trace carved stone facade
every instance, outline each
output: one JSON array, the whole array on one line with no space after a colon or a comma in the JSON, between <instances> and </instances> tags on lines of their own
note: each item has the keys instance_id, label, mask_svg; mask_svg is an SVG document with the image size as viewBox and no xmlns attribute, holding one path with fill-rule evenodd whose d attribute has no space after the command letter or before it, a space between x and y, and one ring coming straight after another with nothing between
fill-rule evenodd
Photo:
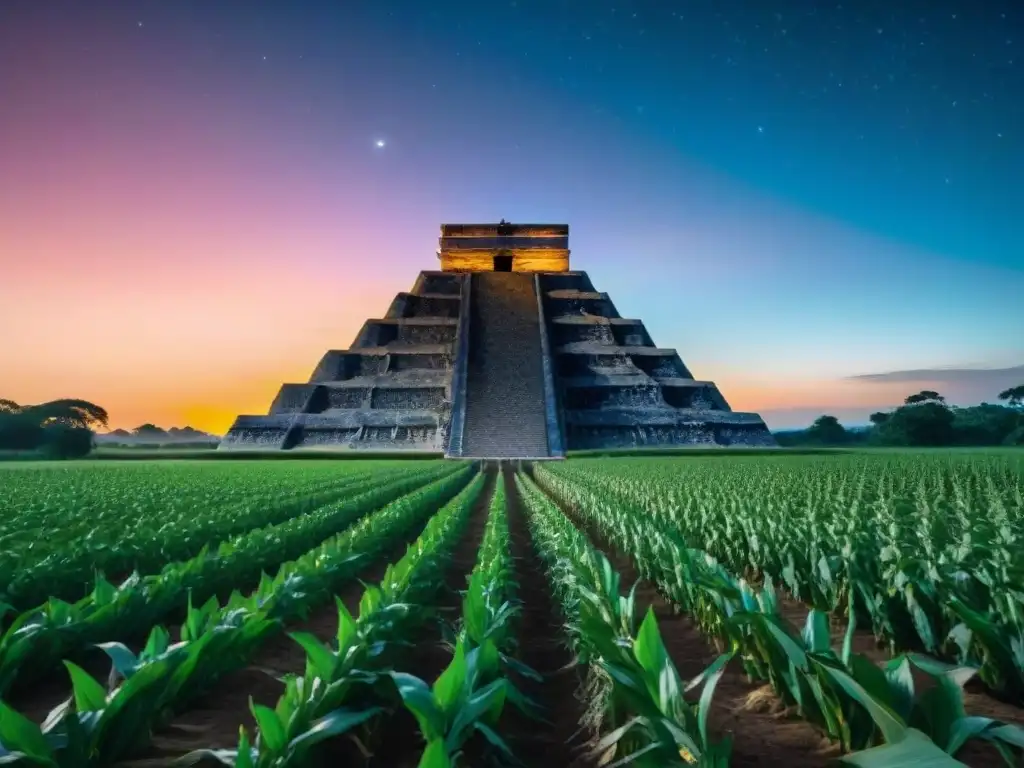
<instances>
[{"instance_id":1,"label":"carved stone facade","mask_svg":"<svg viewBox=\"0 0 1024 768\"><path fill-rule=\"evenodd\" d=\"M398 294L384 318L366 321L350 349L327 351L306 384L283 384L267 416L240 416L222 442L221 449L353 448L442 451L448 456L559 457L568 449L677 445L776 445L758 414L733 412L713 382L695 381L675 350L656 348L641 320L621 318L608 295L595 290L585 272L569 271L568 226L500 224L442 225L438 254L443 271L422 272L411 292ZM532 273L516 275L485 275L494 272Z\"/></svg>"},{"instance_id":2,"label":"carved stone facade","mask_svg":"<svg viewBox=\"0 0 1024 768\"><path fill-rule=\"evenodd\" d=\"M733 412L713 382L695 380L674 349L657 348L640 319L621 318L607 293L596 292L586 272L565 272L538 276L556 375L556 385L566 446L569 450L650 446L717 445L772 446L777 444L758 414Z\"/></svg>"},{"instance_id":3,"label":"carved stone facade","mask_svg":"<svg viewBox=\"0 0 1024 768\"><path fill-rule=\"evenodd\" d=\"M444 451L452 410L452 385L463 298L464 275L422 271L411 292L397 294L384 318L366 321L350 349L327 351L306 384L283 384L267 416L239 416L221 445L225 449L360 448L382 450Z\"/></svg>"}]
</instances>

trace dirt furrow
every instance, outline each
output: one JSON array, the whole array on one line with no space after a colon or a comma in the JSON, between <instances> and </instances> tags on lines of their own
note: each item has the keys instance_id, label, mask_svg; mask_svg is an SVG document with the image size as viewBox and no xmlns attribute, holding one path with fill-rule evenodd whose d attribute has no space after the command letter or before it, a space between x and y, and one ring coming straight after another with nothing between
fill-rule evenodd
<instances>
[{"instance_id":1,"label":"dirt furrow","mask_svg":"<svg viewBox=\"0 0 1024 768\"><path fill-rule=\"evenodd\" d=\"M563 631L563 619L553 598L551 587L542 562L533 547L521 498L515 485L513 467L507 464L503 469L518 597L522 602L522 611L518 619L518 646L515 653L517 659L544 677L542 682L518 675L512 681L525 696L542 705L545 722L530 718L510 707L500 725L500 732L507 740L514 754L528 766L568 766L573 765L576 737L586 707L580 697L582 682L580 672Z\"/></svg>"}]
</instances>

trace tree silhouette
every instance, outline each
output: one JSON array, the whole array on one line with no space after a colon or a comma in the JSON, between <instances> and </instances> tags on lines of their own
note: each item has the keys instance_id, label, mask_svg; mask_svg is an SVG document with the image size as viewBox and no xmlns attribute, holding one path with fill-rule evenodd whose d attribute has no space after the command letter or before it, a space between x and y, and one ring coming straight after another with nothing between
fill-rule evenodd
<instances>
[{"instance_id":1,"label":"tree silhouette","mask_svg":"<svg viewBox=\"0 0 1024 768\"><path fill-rule=\"evenodd\" d=\"M998 399L1007 401L1007 405L1014 407L1018 407L1024 404L1024 384L1004 390L998 395Z\"/></svg>"},{"instance_id":2,"label":"tree silhouette","mask_svg":"<svg viewBox=\"0 0 1024 768\"><path fill-rule=\"evenodd\" d=\"M905 400L905 405L911 405L929 402L941 403L945 404L945 398L937 392L925 390L913 395L908 396Z\"/></svg>"}]
</instances>

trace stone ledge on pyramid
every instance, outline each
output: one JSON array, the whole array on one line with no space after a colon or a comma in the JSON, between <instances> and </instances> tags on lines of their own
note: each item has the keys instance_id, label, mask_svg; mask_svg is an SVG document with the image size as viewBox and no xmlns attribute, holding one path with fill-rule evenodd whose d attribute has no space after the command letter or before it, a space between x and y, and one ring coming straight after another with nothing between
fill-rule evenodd
<instances>
[{"instance_id":1,"label":"stone ledge on pyramid","mask_svg":"<svg viewBox=\"0 0 1024 768\"><path fill-rule=\"evenodd\" d=\"M626 346L651 347L655 346L643 323L639 320L620 318L608 318L591 315L553 317L549 322L549 330L554 348L559 349L571 344L588 343L619 347Z\"/></svg>"},{"instance_id":2,"label":"stone ledge on pyramid","mask_svg":"<svg viewBox=\"0 0 1024 768\"><path fill-rule=\"evenodd\" d=\"M601 426L661 425L684 424L717 423L740 425L764 425L763 421L758 414L752 413L706 409L660 408L607 408L603 409L592 409L568 410L565 415L566 424Z\"/></svg>"},{"instance_id":3,"label":"stone ledge on pyramid","mask_svg":"<svg viewBox=\"0 0 1024 768\"><path fill-rule=\"evenodd\" d=\"M397 294L386 315L386 319L437 318L458 318L461 304L461 296L437 293L426 294L408 293Z\"/></svg>"},{"instance_id":4,"label":"stone ledge on pyramid","mask_svg":"<svg viewBox=\"0 0 1024 768\"><path fill-rule=\"evenodd\" d=\"M561 377L564 407L571 409L590 409L610 407L663 407L679 409L730 411L729 406L713 382L681 378L654 378L639 370L633 374L613 373L593 373L589 375L565 376Z\"/></svg>"},{"instance_id":5,"label":"stone ledge on pyramid","mask_svg":"<svg viewBox=\"0 0 1024 768\"><path fill-rule=\"evenodd\" d=\"M398 409L336 409L329 412L314 414L298 414L293 417L293 426L311 429L320 429L334 427L357 427L366 426L383 427L406 426L439 426L439 414L433 410L421 409L406 410Z\"/></svg>"},{"instance_id":6,"label":"stone ledge on pyramid","mask_svg":"<svg viewBox=\"0 0 1024 768\"><path fill-rule=\"evenodd\" d=\"M777 442L763 423L688 422L676 424L647 423L621 426L567 424L567 431L575 450L656 447L775 447Z\"/></svg>"},{"instance_id":7,"label":"stone ledge on pyramid","mask_svg":"<svg viewBox=\"0 0 1024 768\"><path fill-rule=\"evenodd\" d=\"M426 345L442 344L451 346L455 341L459 322L457 318L384 318L368 320L363 326L352 348L375 347L385 347L389 349Z\"/></svg>"},{"instance_id":8,"label":"stone ledge on pyramid","mask_svg":"<svg viewBox=\"0 0 1024 768\"><path fill-rule=\"evenodd\" d=\"M587 272L576 270L571 270L558 273L541 275L541 288L545 295L552 291L559 290L575 290L585 292L596 292Z\"/></svg>"},{"instance_id":9,"label":"stone ledge on pyramid","mask_svg":"<svg viewBox=\"0 0 1024 768\"><path fill-rule=\"evenodd\" d=\"M619 346L593 342L581 342L564 346L556 351L556 366L560 376L588 375L608 371L641 372L659 381L674 379L692 380L692 376L674 349L661 349L652 347Z\"/></svg>"},{"instance_id":10,"label":"stone ledge on pyramid","mask_svg":"<svg viewBox=\"0 0 1024 768\"><path fill-rule=\"evenodd\" d=\"M398 410L443 409L449 406L450 375L443 371L408 371L370 377L361 377L339 382L283 385L270 410L271 415L304 413L313 414L343 409L389 409Z\"/></svg>"},{"instance_id":11,"label":"stone ledge on pyramid","mask_svg":"<svg viewBox=\"0 0 1024 768\"><path fill-rule=\"evenodd\" d=\"M558 325L596 325L623 326L644 325L641 320L633 318L613 317L609 317L593 314L577 314L557 315L549 316L549 322Z\"/></svg>"},{"instance_id":12,"label":"stone ledge on pyramid","mask_svg":"<svg viewBox=\"0 0 1024 768\"><path fill-rule=\"evenodd\" d=\"M260 416L244 415L238 416L230 429L218 446L218 450L279 449L283 447L294 418L291 414Z\"/></svg>"},{"instance_id":13,"label":"stone ledge on pyramid","mask_svg":"<svg viewBox=\"0 0 1024 768\"><path fill-rule=\"evenodd\" d=\"M311 377L311 383L323 383L349 380L363 376L410 370L427 370L450 371L454 365L451 344L424 344L401 347L366 347L347 350L329 350L321 359Z\"/></svg>"},{"instance_id":14,"label":"stone ledge on pyramid","mask_svg":"<svg viewBox=\"0 0 1024 768\"><path fill-rule=\"evenodd\" d=\"M559 290L549 291L544 296L546 314L556 320L562 317L580 316L585 317L598 317L610 320L619 318L618 313L608 294L594 291L580 291L572 289Z\"/></svg>"},{"instance_id":15,"label":"stone ledge on pyramid","mask_svg":"<svg viewBox=\"0 0 1024 768\"><path fill-rule=\"evenodd\" d=\"M439 294L461 296L463 284L463 276L436 270L430 271L421 271L411 292L415 294Z\"/></svg>"},{"instance_id":16,"label":"stone ledge on pyramid","mask_svg":"<svg viewBox=\"0 0 1024 768\"><path fill-rule=\"evenodd\" d=\"M301 414L295 417L286 446L292 449L314 448L361 449L429 450L433 451L442 449L443 430L438 414L431 411L373 411L351 409L319 414Z\"/></svg>"}]
</instances>

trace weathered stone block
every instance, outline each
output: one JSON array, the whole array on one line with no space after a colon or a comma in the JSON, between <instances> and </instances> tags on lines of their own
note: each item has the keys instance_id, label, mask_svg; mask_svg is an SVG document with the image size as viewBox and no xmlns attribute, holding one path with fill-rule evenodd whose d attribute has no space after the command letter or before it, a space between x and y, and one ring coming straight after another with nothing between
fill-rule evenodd
<instances>
[{"instance_id":1,"label":"weathered stone block","mask_svg":"<svg viewBox=\"0 0 1024 768\"><path fill-rule=\"evenodd\" d=\"M374 409L384 409L407 410L415 409L424 410L440 410L445 404L445 388L388 388L373 388L370 407Z\"/></svg>"}]
</instances>

